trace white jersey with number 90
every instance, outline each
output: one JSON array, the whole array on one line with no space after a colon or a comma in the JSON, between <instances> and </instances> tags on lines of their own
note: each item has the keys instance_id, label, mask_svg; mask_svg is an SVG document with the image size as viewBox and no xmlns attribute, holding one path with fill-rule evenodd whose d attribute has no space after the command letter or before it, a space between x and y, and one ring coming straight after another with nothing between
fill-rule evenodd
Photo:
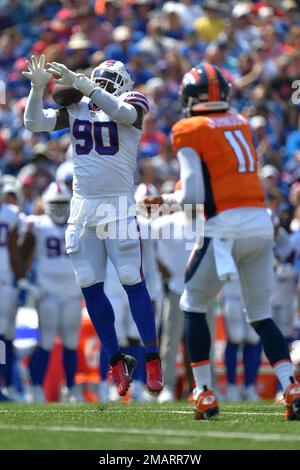
<instances>
[{"instance_id":1,"label":"white jersey with number 90","mask_svg":"<svg viewBox=\"0 0 300 470\"><path fill-rule=\"evenodd\" d=\"M118 124L102 111L95 107L89 98L83 98L80 103L68 107L74 162L74 177L73 190L76 197L89 199L110 197L129 194L133 194L134 178L137 152L141 134L141 130L132 126ZM119 98L126 100L127 92Z\"/></svg>"}]
</instances>

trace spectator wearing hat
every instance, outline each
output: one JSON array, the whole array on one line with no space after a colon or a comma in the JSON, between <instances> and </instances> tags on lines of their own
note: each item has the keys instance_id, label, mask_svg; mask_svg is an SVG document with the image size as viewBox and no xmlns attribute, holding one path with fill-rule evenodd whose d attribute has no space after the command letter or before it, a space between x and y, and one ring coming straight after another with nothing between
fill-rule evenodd
<instances>
[{"instance_id":1,"label":"spectator wearing hat","mask_svg":"<svg viewBox=\"0 0 300 470\"><path fill-rule=\"evenodd\" d=\"M2 202L14 205L18 207L21 201L21 186L18 180L14 177L10 177L11 179L6 180L7 176L8 175L4 175L3 178L3 186L2 193L3 195Z\"/></svg>"},{"instance_id":2,"label":"spectator wearing hat","mask_svg":"<svg viewBox=\"0 0 300 470\"><path fill-rule=\"evenodd\" d=\"M223 6L217 1L211 0L207 0L202 4L202 8L205 14L195 20L193 25L197 32L199 39L200 39L206 42L211 42L217 39L219 35L224 29L224 24L222 16Z\"/></svg>"},{"instance_id":3,"label":"spectator wearing hat","mask_svg":"<svg viewBox=\"0 0 300 470\"><path fill-rule=\"evenodd\" d=\"M149 20L151 12L155 6L155 0L133 0L131 5L133 16L132 23L136 38L138 35L140 40L145 34L147 30L147 24Z\"/></svg>"},{"instance_id":4,"label":"spectator wearing hat","mask_svg":"<svg viewBox=\"0 0 300 470\"><path fill-rule=\"evenodd\" d=\"M175 2L169 1L163 4L162 10L163 16L162 18L163 22L164 35L172 38L179 41L183 39L184 35L184 31L180 16L177 9Z\"/></svg>"},{"instance_id":5,"label":"spectator wearing hat","mask_svg":"<svg viewBox=\"0 0 300 470\"><path fill-rule=\"evenodd\" d=\"M238 59L242 53L250 52L251 48L249 44L245 41L244 41L237 37L235 29L233 24L231 20L228 18L224 20L224 31L219 36L226 38L228 49L228 53L232 56Z\"/></svg>"},{"instance_id":6,"label":"spectator wearing hat","mask_svg":"<svg viewBox=\"0 0 300 470\"><path fill-rule=\"evenodd\" d=\"M288 196L289 190L288 192L288 187L284 182L280 180L280 172L274 165L267 164L262 167L259 173L260 178L267 196L270 191L276 189L280 190L282 195L285 200Z\"/></svg>"},{"instance_id":7,"label":"spectator wearing hat","mask_svg":"<svg viewBox=\"0 0 300 470\"><path fill-rule=\"evenodd\" d=\"M153 68L146 60L144 55L138 46L133 45L130 51L130 53L128 65L128 69L135 84L135 88L145 84L149 80L155 76Z\"/></svg>"},{"instance_id":8,"label":"spectator wearing hat","mask_svg":"<svg viewBox=\"0 0 300 470\"><path fill-rule=\"evenodd\" d=\"M175 39L164 36L162 27L161 22L158 18L153 18L148 21L147 27L147 33L145 37L139 41L137 45L140 49L146 56L148 61L152 63L156 62L163 57L166 51L176 48L178 43Z\"/></svg>"},{"instance_id":9,"label":"spectator wearing hat","mask_svg":"<svg viewBox=\"0 0 300 470\"><path fill-rule=\"evenodd\" d=\"M113 42L106 47L104 51L105 55L105 60L113 60L120 61L124 63L128 63L130 56L134 46L131 39L132 35L131 31L128 26L122 25L114 29L112 37Z\"/></svg>"},{"instance_id":10,"label":"spectator wearing hat","mask_svg":"<svg viewBox=\"0 0 300 470\"><path fill-rule=\"evenodd\" d=\"M195 19L203 15L203 11L200 5L194 1L192 0L182 0L179 2L174 2L176 1L168 2L165 3L172 3L173 12L174 10L178 15L180 19L181 23L184 27L188 27L192 24Z\"/></svg>"},{"instance_id":11,"label":"spectator wearing hat","mask_svg":"<svg viewBox=\"0 0 300 470\"><path fill-rule=\"evenodd\" d=\"M67 49L70 56L68 60L68 66L73 70L81 69L85 69L89 67L90 63L90 57L97 49L83 32L79 32L72 34L67 45Z\"/></svg>"},{"instance_id":12,"label":"spectator wearing hat","mask_svg":"<svg viewBox=\"0 0 300 470\"><path fill-rule=\"evenodd\" d=\"M250 44L261 37L261 33L258 27L254 25L252 14L252 7L251 3L247 2L236 2L232 10L232 15L235 32L238 43L246 43Z\"/></svg>"},{"instance_id":13,"label":"spectator wearing hat","mask_svg":"<svg viewBox=\"0 0 300 470\"><path fill-rule=\"evenodd\" d=\"M176 94L171 92L168 88L167 84L163 79L158 77L154 77L147 81L145 87L145 91L146 95L150 98L150 108L152 113L156 119L156 125L159 130L164 132L166 135L169 134L172 123L180 116L181 111L179 102L178 102Z\"/></svg>"},{"instance_id":14,"label":"spectator wearing hat","mask_svg":"<svg viewBox=\"0 0 300 470\"><path fill-rule=\"evenodd\" d=\"M200 63L203 59L206 47L206 43L198 39L197 30L193 27L188 27L184 29L184 41L180 44L179 49L180 53L187 59L191 67L196 65Z\"/></svg>"}]
</instances>

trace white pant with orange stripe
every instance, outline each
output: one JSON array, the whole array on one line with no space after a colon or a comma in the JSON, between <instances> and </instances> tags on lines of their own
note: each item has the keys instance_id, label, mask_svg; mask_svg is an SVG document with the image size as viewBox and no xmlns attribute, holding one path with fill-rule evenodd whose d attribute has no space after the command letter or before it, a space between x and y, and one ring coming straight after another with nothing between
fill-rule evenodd
<instances>
[{"instance_id":1,"label":"white pant with orange stripe","mask_svg":"<svg viewBox=\"0 0 300 470\"><path fill-rule=\"evenodd\" d=\"M108 257L112 262L116 270L121 283L125 285L132 285L141 282L142 278L141 261L141 243L138 225L135 217L111 222L104 225L95 227L74 225L70 224L66 232L66 247L67 253L72 261L77 281L80 287L88 287L99 282L104 282L105 278L106 266Z\"/></svg>"},{"instance_id":2,"label":"white pant with orange stripe","mask_svg":"<svg viewBox=\"0 0 300 470\"><path fill-rule=\"evenodd\" d=\"M248 319L251 322L262 320L271 317L271 307L270 302L273 278L273 240L255 237L234 240L232 255L238 269L243 297ZM205 238L204 243L201 249L195 250L187 268L185 289L181 297L180 306L183 311L196 312L203 313L207 312L209 304L219 292L224 284L219 278L217 274L214 249L211 238Z\"/></svg>"}]
</instances>

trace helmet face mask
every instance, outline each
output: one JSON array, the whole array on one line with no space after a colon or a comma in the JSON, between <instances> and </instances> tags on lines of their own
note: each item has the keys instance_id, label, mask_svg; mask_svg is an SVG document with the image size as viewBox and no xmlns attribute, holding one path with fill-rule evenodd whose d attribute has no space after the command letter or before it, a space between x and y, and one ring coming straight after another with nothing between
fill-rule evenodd
<instances>
[{"instance_id":1,"label":"helmet face mask","mask_svg":"<svg viewBox=\"0 0 300 470\"><path fill-rule=\"evenodd\" d=\"M181 86L180 95L181 102L186 116L188 117L199 114L203 114L215 112L220 112L228 110L229 106L229 96L230 86L227 80L216 66L204 63L197 66L192 69L184 75Z\"/></svg>"},{"instance_id":2,"label":"helmet face mask","mask_svg":"<svg viewBox=\"0 0 300 470\"><path fill-rule=\"evenodd\" d=\"M119 96L123 93L132 90L133 86L133 82L128 71L123 63L119 61L108 60L102 63L97 67L93 70L92 74L91 79L103 89L108 92L117 96Z\"/></svg>"},{"instance_id":3,"label":"helmet face mask","mask_svg":"<svg viewBox=\"0 0 300 470\"><path fill-rule=\"evenodd\" d=\"M52 182L43 194L43 200L45 213L50 217L55 224L59 225L63 225L66 223L69 216L70 206L71 194L65 184L61 182Z\"/></svg>"},{"instance_id":4,"label":"helmet face mask","mask_svg":"<svg viewBox=\"0 0 300 470\"><path fill-rule=\"evenodd\" d=\"M45 213L52 219L55 224L59 225L63 225L67 222L69 215L70 207L70 203L68 202L46 202L45 205Z\"/></svg>"}]
</instances>

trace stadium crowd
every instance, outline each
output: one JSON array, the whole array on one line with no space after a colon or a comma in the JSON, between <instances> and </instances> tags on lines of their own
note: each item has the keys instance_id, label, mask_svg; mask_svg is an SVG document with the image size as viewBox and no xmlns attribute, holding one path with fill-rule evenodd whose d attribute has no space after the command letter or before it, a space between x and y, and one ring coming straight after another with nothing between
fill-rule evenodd
<instances>
[{"instance_id":1,"label":"stadium crowd","mask_svg":"<svg viewBox=\"0 0 300 470\"><path fill-rule=\"evenodd\" d=\"M181 108L178 97L182 76L193 66L204 60L218 66L231 83L231 105L233 110L241 113L249 119L256 144L260 175L276 228L283 228L293 241L295 253L300 252L300 184L300 1L291 0L231 1L199 0L164 1L156 0L0 0L0 172L15 178L6 178L6 202L16 202L25 215L41 213L40 197L49 184L56 179L63 181L71 188L72 172L69 129L35 134L24 129L23 118L26 101L30 90L30 81L22 76L22 71L27 70L26 59L32 55L46 54L46 62L62 62L75 71L81 71L89 77L93 68L104 60L119 60L125 63L135 83L135 87L150 99L150 111L145 117L137 164L136 184L144 183L163 193L172 192L179 177L179 165L172 148L171 127L181 116ZM162 247L161 274L168 284L170 274L168 270L176 269L171 260L163 263L168 249ZM170 305L174 307L182 288L174 278L167 287L171 290ZM300 274L300 256L293 259L295 270L285 275L296 286L296 274ZM59 107L52 99L53 82L49 82L44 99L47 107ZM178 344L168 347L166 338L161 344L166 353L174 357ZM295 314L297 291L295 287L290 308ZM290 341L295 332L289 331L285 334ZM180 335L173 325L169 338L175 332ZM174 376L168 378L174 386Z\"/></svg>"}]
</instances>

